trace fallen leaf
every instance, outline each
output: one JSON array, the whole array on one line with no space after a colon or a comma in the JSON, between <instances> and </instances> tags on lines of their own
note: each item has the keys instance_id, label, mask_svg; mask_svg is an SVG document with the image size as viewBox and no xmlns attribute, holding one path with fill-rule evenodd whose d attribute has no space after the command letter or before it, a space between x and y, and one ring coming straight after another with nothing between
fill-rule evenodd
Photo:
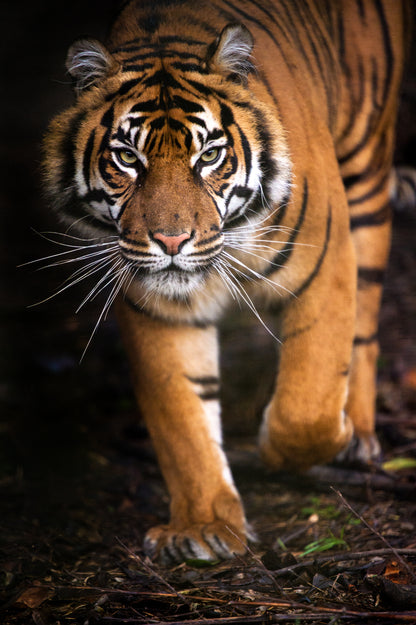
<instances>
[{"instance_id":1,"label":"fallen leaf","mask_svg":"<svg viewBox=\"0 0 416 625\"><path fill-rule=\"evenodd\" d=\"M16 603L25 605L25 606L33 609L38 607L46 600L50 598L54 595L54 591L50 588L46 587L40 587L34 586L27 589L20 594L16 600Z\"/></svg>"}]
</instances>

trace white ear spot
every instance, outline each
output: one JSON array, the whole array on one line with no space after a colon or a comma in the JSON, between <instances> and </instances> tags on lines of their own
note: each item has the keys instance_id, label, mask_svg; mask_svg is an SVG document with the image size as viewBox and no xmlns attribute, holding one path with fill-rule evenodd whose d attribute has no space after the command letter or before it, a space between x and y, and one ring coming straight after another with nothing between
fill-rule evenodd
<instances>
[{"instance_id":1,"label":"white ear spot","mask_svg":"<svg viewBox=\"0 0 416 625\"><path fill-rule=\"evenodd\" d=\"M221 72L236 75L241 79L245 80L249 72L253 70L253 65L249 58L253 48L254 41L250 32L243 24L229 24L223 30L214 45L214 51L208 63L210 67L216 66Z\"/></svg>"},{"instance_id":2,"label":"white ear spot","mask_svg":"<svg viewBox=\"0 0 416 625\"><path fill-rule=\"evenodd\" d=\"M94 85L103 79L116 72L118 68L118 64L109 52L101 43L96 40L90 39L83 39L77 41L69 48L66 61L66 66L68 71L75 81L76 88L81 91Z\"/></svg>"}]
</instances>

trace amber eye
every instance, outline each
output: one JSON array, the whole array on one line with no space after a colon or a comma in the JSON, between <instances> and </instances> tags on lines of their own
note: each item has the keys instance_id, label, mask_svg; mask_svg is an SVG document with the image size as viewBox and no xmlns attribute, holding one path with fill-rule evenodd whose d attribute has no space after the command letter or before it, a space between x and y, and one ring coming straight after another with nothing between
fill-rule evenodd
<instances>
[{"instance_id":1,"label":"amber eye","mask_svg":"<svg viewBox=\"0 0 416 625\"><path fill-rule=\"evenodd\" d=\"M206 151L201 155L199 160L204 164L212 164L216 162L219 158L221 154L221 149L217 147L212 148Z\"/></svg>"},{"instance_id":2,"label":"amber eye","mask_svg":"<svg viewBox=\"0 0 416 625\"><path fill-rule=\"evenodd\" d=\"M136 164L138 162L138 158L134 152L130 150L125 149L121 149L116 151L117 158L118 158L121 163L127 165L131 166Z\"/></svg>"}]
</instances>

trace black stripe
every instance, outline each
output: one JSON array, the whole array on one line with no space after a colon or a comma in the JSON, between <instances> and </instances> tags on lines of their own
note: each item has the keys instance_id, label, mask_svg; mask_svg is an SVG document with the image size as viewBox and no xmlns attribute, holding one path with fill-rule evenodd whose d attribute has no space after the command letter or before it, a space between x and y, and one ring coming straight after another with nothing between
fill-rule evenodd
<instances>
[{"instance_id":1,"label":"black stripe","mask_svg":"<svg viewBox=\"0 0 416 625\"><path fill-rule=\"evenodd\" d=\"M159 108L159 104L157 99L155 97L154 99L145 101L144 102L140 102L132 107L129 112L131 113L135 113L137 112L141 113L146 112L153 112Z\"/></svg>"},{"instance_id":2,"label":"black stripe","mask_svg":"<svg viewBox=\"0 0 416 625\"><path fill-rule=\"evenodd\" d=\"M384 45L383 47L385 55L386 69L386 75L384 85L381 107L384 109L385 104L389 94L393 71L394 60L390 36L390 30L386 18L381 0L374 0L379 17L382 30Z\"/></svg>"},{"instance_id":3,"label":"black stripe","mask_svg":"<svg viewBox=\"0 0 416 625\"><path fill-rule=\"evenodd\" d=\"M206 245L215 241L222 237L222 233L220 232L217 233L211 237L200 241L195 244L195 247Z\"/></svg>"},{"instance_id":4,"label":"black stripe","mask_svg":"<svg viewBox=\"0 0 416 625\"><path fill-rule=\"evenodd\" d=\"M75 157L78 135L81 125L86 116L86 112L82 112L76 114L71 120L67 131L64 135L59 147L60 154L64 155L64 164L62 168L59 183L62 191L70 185L72 185L75 175Z\"/></svg>"},{"instance_id":5,"label":"black stripe","mask_svg":"<svg viewBox=\"0 0 416 625\"><path fill-rule=\"evenodd\" d=\"M391 219L391 210L390 203L387 203L378 210L374 212L370 213L366 213L357 216L351 217L350 222L350 228L352 231L359 228L364 227L372 227L382 225L390 221Z\"/></svg>"},{"instance_id":6,"label":"black stripe","mask_svg":"<svg viewBox=\"0 0 416 625\"><path fill-rule=\"evenodd\" d=\"M369 345L377 341L378 337L377 333L367 337L360 337L358 336L354 338L353 345L356 346Z\"/></svg>"},{"instance_id":7,"label":"black stripe","mask_svg":"<svg viewBox=\"0 0 416 625\"><path fill-rule=\"evenodd\" d=\"M208 72L207 70L203 68L199 65L195 63L187 63L176 61L175 61L171 63L172 68L173 68L182 72L193 72L201 74L207 74Z\"/></svg>"},{"instance_id":8,"label":"black stripe","mask_svg":"<svg viewBox=\"0 0 416 625\"><path fill-rule=\"evenodd\" d=\"M200 113L205 111L203 106L197 102L186 99L175 93L172 100L172 108L176 107L177 108L181 109L186 113L190 114L195 113Z\"/></svg>"},{"instance_id":9,"label":"black stripe","mask_svg":"<svg viewBox=\"0 0 416 625\"><path fill-rule=\"evenodd\" d=\"M328 210L327 224L325 241L324 246L315 266L313 270L305 281L300 288L295 291L294 296L298 297L306 290L307 290L319 272L326 255L328 248L330 237L332 221L332 213L331 208L329 205Z\"/></svg>"},{"instance_id":10,"label":"black stripe","mask_svg":"<svg viewBox=\"0 0 416 625\"><path fill-rule=\"evenodd\" d=\"M141 314L149 318L161 321L165 321L163 317L156 314L141 307L137 304L132 301L129 297L125 295L123 300L132 310L138 314ZM190 321L184 321L182 320L177 322L174 320L170 320L169 323L171 325L184 325L201 329L207 329L216 326L212 322Z\"/></svg>"},{"instance_id":11,"label":"black stripe","mask_svg":"<svg viewBox=\"0 0 416 625\"><path fill-rule=\"evenodd\" d=\"M383 190L390 174L388 171L381 179L371 190L359 197L354 199L348 200L350 206L364 202L370 199L376 195L382 190ZM355 183L363 179L361 176L350 176L349 179L349 189ZM352 178L358 178L355 180L351 181Z\"/></svg>"},{"instance_id":12,"label":"black stripe","mask_svg":"<svg viewBox=\"0 0 416 625\"><path fill-rule=\"evenodd\" d=\"M164 69L160 69L152 74L147 78L144 79L142 83L144 87L149 87L157 85L162 86L166 88L169 87L175 89L182 89L182 85L173 77L173 75Z\"/></svg>"},{"instance_id":13,"label":"black stripe","mask_svg":"<svg viewBox=\"0 0 416 625\"><path fill-rule=\"evenodd\" d=\"M358 267L358 279L368 283L378 284L382 284L384 280L385 273L385 269L372 268Z\"/></svg>"},{"instance_id":14,"label":"black stripe","mask_svg":"<svg viewBox=\"0 0 416 625\"><path fill-rule=\"evenodd\" d=\"M306 214L308 201L308 182L305 177L304 182L302 204L301 210L297 222L285 247L274 256L269 266L263 274L265 277L269 276L283 267L287 263L293 252L294 244L302 226Z\"/></svg>"},{"instance_id":15,"label":"black stripe","mask_svg":"<svg viewBox=\"0 0 416 625\"><path fill-rule=\"evenodd\" d=\"M139 81L138 79L133 79L127 81L121 85L118 91L117 95L122 96L126 95L132 88L138 85Z\"/></svg>"},{"instance_id":16,"label":"black stripe","mask_svg":"<svg viewBox=\"0 0 416 625\"><path fill-rule=\"evenodd\" d=\"M206 391L208 392L201 393L197 393L198 396L202 401L219 400L220 398L220 392L218 391Z\"/></svg>"},{"instance_id":17,"label":"black stripe","mask_svg":"<svg viewBox=\"0 0 416 625\"><path fill-rule=\"evenodd\" d=\"M82 199L85 202L89 203L93 201L100 202L105 201L109 206L113 206L115 203L113 197L108 194L104 190L100 189L93 189L85 194Z\"/></svg>"},{"instance_id":18,"label":"black stripe","mask_svg":"<svg viewBox=\"0 0 416 625\"><path fill-rule=\"evenodd\" d=\"M188 376L189 375L185 376L194 384L198 384L202 386L207 385L214 385L214 384L218 385L220 381L219 377L217 376L204 376L198 377Z\"/></svg>"},{"instance_id":19,"label":"black stripe","mask_svg":"<svg viewBox=\"0 0 416 625\"><path fill-rule=\"evenodd\" d=\"M142 50L146 48L152 51L160 49L160 44L162 47L172 43L183 44L191 46L206 46L206 42L198 40L176 36L162 36L158 38L158 42L154 44L150 42L146 43L143 38L136 38L112 50L113 53L117 53L124 52L128 53Z\"/></svg>"},{"instance_id":20,"label":"black stripe","mask_svg":"<svg viewBox=\"0 0 416 625\"><path fill-rule=\"evenodd\" d=\"M198 252L193 252L188 254L187 256L192 258L205 256L208 254L211 256L216 252L221 250L223 248L223 244L221 241L221 244L214 246L208 248Z\"/></svg>"},{"instance_id":21,"label":"black stripe","mask_svg":"<svg viewBox=\"0 0 416 625\"><path fill-rule=\"evenodd\" d=\"M356 2L360 16L361 20L364 21L366 17L365 14L365 7L363 1L364 0L356 0Z\"/></svg>"},{"instance_id":22,"label":"black stripe","mask_svg":"<svg viewBox=\"0 0 416 625\"><path fill-rule=\"evenodd\" d=\"M366 145L368 140L374 132L374 125L375 111L373 111L368 118L366 128L363 135L356 145L347 153L342 156L338 157L338 161L340 165L344 165L348 161L358 154ZM355 122L357 115L357 110L353 116Z\"/></svg>"},{"instance_id":23,"label":"black stripe","mask_svg":"<svg viewBox=\"0 0 416 625\"><path fill-rule=\"evenodd\" d=\"M88 189L91 189L90 180L90 174L91 156L94 145L95 133L95 129L93 129L89 136L82 161L82 172L84 179L85 184L87 185Z\"/></svg>"},{"instance_id":24,"label":"black stripe","mask_svg":"<svg viewBox=\"0 0 416 625\"><path fill-rule=\"evenodd\" d=\"M299 35L299 29L297 25L293 20L292 16L284 0L281 0L281 4L286 14L287 20L285 23L285 30L290 33L295 47L301 54L309 70L310 74L313 74L313 70L309 54L306 51L304 47L301 39ZM296 10L297 14L297 18L299 16L298 11L302 10L301 5ZM305 28L306 32L308 30Z\"/></svg>"},{"instance_id":25,"label":"black stripe","mask_svg":"<svg viewBox=\"0 0 416 625\"><path fill-rule=\"evenodd\" d=\"M122 69L123 72L131 72L142 73L146 70L149 69L153 69L154 65L151 63L144 63L140 64L134 63L133 64L129 63L124 63ZM140 81L136 80L135 80L136 84ZM128 82L132 82L134 81L130 81Z\"/></svg>"}]
</instances>

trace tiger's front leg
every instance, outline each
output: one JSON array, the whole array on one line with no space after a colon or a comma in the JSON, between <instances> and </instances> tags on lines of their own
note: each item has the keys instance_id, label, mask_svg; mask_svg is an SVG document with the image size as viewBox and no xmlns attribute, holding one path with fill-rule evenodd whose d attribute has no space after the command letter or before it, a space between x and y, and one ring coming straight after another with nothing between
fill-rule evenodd
<instances>
[{"instance_id":1,"label":"tiger's front leg","mask_svg":"<svg viewBox=\"0 0 416 625\"><path fill-rule=\"evenodd\" d=\"M342 240L330 239L320 267L319 260L284 311L282 329L283 334L278 376L275 392L265 412L260 434L260 447L263 458L267 464L276 469L304 470L314 465L332 460L341 449L345 448L351 438L353 429L352 423L345 412L354 332L356 279L355 257L347 228Z\"/></svg>"},{"instance_id":2,"label":"tiger's front leg","mask_svg":"<svg viewBox=\"0 0 416 625\"><path fill-rule=\"evenodd\" d=\"M118 318L131 364L135 394L153 443L170 496L170 524L153 528L146 534L145 547L147 553L167 564L193 558L207 559L228 558L235 553L244 553L247 531L243 508L221 445L221 432L218 390L219 382L216 329L212 326L205 328L182 325L171 325L145 316L137 312L124 302L118 302Z\"/></svg>"}]
</instances>

